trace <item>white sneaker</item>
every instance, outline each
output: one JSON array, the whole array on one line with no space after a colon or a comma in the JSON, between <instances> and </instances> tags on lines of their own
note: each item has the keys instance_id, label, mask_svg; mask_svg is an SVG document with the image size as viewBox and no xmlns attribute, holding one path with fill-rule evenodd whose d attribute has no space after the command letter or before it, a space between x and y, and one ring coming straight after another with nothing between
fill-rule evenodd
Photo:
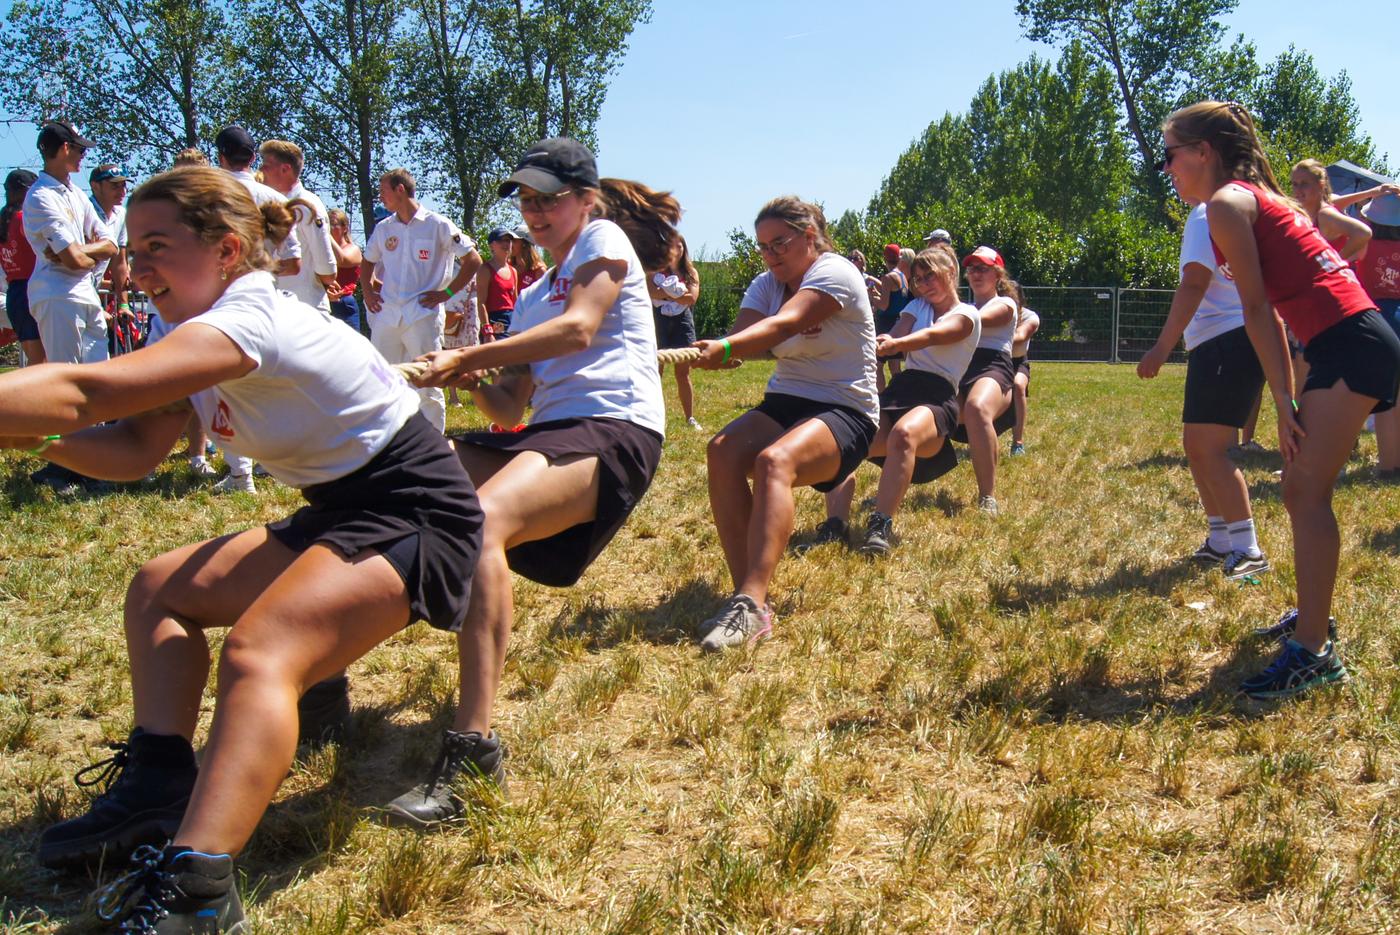
<instances>
[{"instance_id":1,"label":"white sneaker","mask_svg":"<svg viewBox=\"0 0 1400 935\"><path fill-rule=\"evenodd\" d=\"M995 516L999 515L999 508L996 499L991 495L981 497L978 504L978 508L984 513L991 516Z\"/></svg>"},{"instance_id":2,"label":"white sneaker","mask_svg":"<svg viewBox=\"0 0 1400 935\"><path fill-rule=\"evenodd\" d=\"M241 492L252 494L256 493L254 480L251 474L236 474L230 473L213 486L212 490L218 494Z\"/></svg>"},{"instance_id":3,"label":"white sneaker","mask_svg":"<svg viewBox=\"0 0 1400 935\"><path fill-rule=\"evenodd\" d=\"M704 427L694 417L690 417L687 421L689 427L698 432L704 432Z\"/></svg>"},{"instance_id":4,"label":"white sneaker","mask_svg":"<svg viewBox=\"0 0 1400 935\"><path fill-rule=\"evenodd\" d=\"M760 608L752 598L745 594L736 594L729 598L717 613L700 625L698 631L701 636L700 645L705 652L713 652L736 646L753 643L771 634L773 615L769 608Z\"/></svg>"},{"instance_id":5,"label":"white sneaker","mask_svg":"<svg viewBox=\"0 0 1400 935\"><path fill-rule=\"evenodd\" d=\"M190 471L197 477L213 477L217 475L218 471L203 456L190 459L189 464Z\"/></svg>"}]
</instances>

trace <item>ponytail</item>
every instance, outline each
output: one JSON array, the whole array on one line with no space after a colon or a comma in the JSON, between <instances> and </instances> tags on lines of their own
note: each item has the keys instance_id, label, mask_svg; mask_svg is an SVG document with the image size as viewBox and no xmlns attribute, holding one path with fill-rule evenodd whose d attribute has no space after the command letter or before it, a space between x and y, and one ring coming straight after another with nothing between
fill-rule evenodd
<instances>
[{"instance_id":1,"label":"ponytail","mask_svg":"<svg viewBox=\"0 0 1400 935\"><path fill-rule=\"evenodd\" d=\"M1284 194L1278 184L1257 132L1253 118L1244 106L1235 102L1203 101L1180 109L1172 113L1162 125L1162 129L1173 134L1183 144L1206 141L1219 156L1223 171L1229 179L1248 182L1266 190L1284 202L1297 206L1295 202Z\"/></svg>"},{"instance_id":2,"label":"ponytail","mask_svg":"<svg viewBox=\"0 0 1400 935\"><path fill-rule=\"evenodd\" d=\"M670 269L683 252L683 240L675 227L681 219L681 206L671 193L658 191L640 182L613 178L600 179L600 189L596 198L597 203L596 216L606 218L619 226L628 237L643 267L648 270Z\"/></svg>"}]
</instances>

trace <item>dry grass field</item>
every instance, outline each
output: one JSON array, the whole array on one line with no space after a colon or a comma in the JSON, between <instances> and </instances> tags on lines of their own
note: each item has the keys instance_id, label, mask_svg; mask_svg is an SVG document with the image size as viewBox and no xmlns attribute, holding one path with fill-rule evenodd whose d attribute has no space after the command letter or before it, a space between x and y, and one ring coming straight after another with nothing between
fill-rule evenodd
<instances>
[{"instance_id":1,"label":"dry grass field","mask_svg":"<svg viewBox=\"0 0 1400 935\"><path fill-rule=\"evenodd\" d=\"M658 481L627 527L578 586L563 592L518 582L518 620L497 725L510 750L510 800L479 794L459 828L426 837L376 824L373 808L425 776L451 705L456 669L451 637L418 624L352 667L356 738L313 757L291 775L240 863L255 932L319 935L355 932L1102 932L1125 933L1376 932L1400 929L1400 489L1373 482L1374 439L1365 435L1337 490L1344 551L1336 605L1352 682L1298 702L1269 707L1237 698L1233 685L1274 653L1249 635L1292 603L1290 535L1269 456L1246 462L1263 544L1277 570L1243 587L1184 561L1205 528L1178 443L1182 367L1142 384L1128 367L1036 363L1028 457L1002 463L999 519L977 512L970 464L913 495L895 523L903 544L880 564L833 546L786 558L777 572L775 637L753 650L702 659L688 635L729 587L707 507L703 435L684 428L675 412ZM214 498L172 459L154 481L119 494L61 503L26 479L36 460L9 454L0 461L0 922L8 932L91 931L90 881L48 874L31 857L39 829L86 806L71 776L132 727L119 611L127 580L143 559L169 547L278 517L298 502L293 491L268 483L257 497ZM715 429L760 397L766 366L697 376L701 422ZM821 520L819 497L799 494L799 539ZM860 497L874 491L875 471L862 468ZM472 409L452 409L454 426L471 425Z\"/></svg>"}]
</instances>

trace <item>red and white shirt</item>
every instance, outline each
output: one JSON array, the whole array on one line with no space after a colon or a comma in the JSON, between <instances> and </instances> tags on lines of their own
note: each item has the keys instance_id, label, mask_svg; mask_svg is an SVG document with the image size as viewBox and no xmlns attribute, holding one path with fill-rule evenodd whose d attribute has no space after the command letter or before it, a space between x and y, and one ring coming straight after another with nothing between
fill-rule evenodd
<instances>
[{"instance_id":1,"label":"red and white shirt","mask_svg":"<svg viewBox=\"0 0 1400 935\"><path fill-rule=\"evenodd\" d=\"M371 263L380 264L382 309L371 319L376 326L407 324L442 312L442 306L422 307L418 300L424 293L441 289L448 280L458 258L465 257L475 249L475 243L449 219L420 206L407 223L392 215L377 223L364 250L364 255Z\"/></svg>"}]
</instances>

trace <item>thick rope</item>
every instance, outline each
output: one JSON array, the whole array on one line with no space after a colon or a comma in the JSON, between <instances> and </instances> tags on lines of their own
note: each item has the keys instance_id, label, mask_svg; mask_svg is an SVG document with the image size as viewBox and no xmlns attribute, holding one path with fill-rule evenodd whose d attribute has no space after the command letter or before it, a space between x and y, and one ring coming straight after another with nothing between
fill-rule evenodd
<instances>
[{"instance_id":1,"label":"thick rope","mask_svg":"<svg viewBox=\"0 0 1400 935\"><path fill-rule=\"evenodd\" d=\"M696 348L676 348L672 349L658 349L657 360L659 364L673 364L688 363L699 358L701 352ZM394 369L403 376L408 383L417 386L420 379L427 374L429 368L427 364L419 361L412 361L392 365ZM509 375L513 372L525 372L529 365L512 365L504 368L493 368L483 371L485 375L494 379Z\"/></svg>"}]
</instances>

